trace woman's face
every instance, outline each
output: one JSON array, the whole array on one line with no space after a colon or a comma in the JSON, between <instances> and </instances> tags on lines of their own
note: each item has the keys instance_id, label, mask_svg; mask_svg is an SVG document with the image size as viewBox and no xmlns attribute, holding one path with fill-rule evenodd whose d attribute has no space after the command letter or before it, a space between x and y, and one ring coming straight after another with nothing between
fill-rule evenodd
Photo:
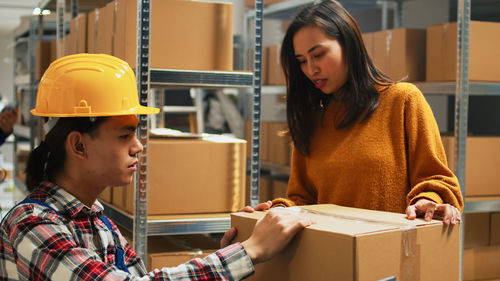
<instances>
[{"instance_id":1,"label":"woman's face","mask_svg":"<svg viewBox=\"0 0 500 281\"><path fill-rule=\"evenodd\" d=\"M302 72L310 79L319 90L326 94L330 94L336 92L346 83L348 71L342 48L337 39L327 36L323 30L316 26L306 26L297 31L293 38L293 44L296 57L301 67Z\"/></svg>"}]
</instances>

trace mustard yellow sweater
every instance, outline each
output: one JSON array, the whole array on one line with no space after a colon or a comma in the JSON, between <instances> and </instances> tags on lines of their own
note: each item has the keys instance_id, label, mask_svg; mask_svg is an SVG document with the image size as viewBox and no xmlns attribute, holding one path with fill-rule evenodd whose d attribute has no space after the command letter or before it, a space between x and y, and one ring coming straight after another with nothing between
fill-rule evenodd
<instances>
[{"instance_id":1,"label":"mustard yellow sweater","mask_svg":"<svg viewBox=\"0 0 500 281\"><path fill-rule=\"evenodd\" d=\"M403 213L406 207L421 198L426 198L439 203L448 203L462 210L463 201L457 178L447 166L447 161L434 115L422 94L413 84L399 83L380 93L380 104L371 117L364 123L356 123L352 126L340 130L334 129L334 117L341 117L344 108L339 102L331 101L327 107L323 121L318 124L311 140L310 155L304 158L294 147L292 154L291 172L288 185L287 199L281 198L273 200L273 205L284 205L288 206L329 203L353 207Z\"/></svg>"}]
</instances>

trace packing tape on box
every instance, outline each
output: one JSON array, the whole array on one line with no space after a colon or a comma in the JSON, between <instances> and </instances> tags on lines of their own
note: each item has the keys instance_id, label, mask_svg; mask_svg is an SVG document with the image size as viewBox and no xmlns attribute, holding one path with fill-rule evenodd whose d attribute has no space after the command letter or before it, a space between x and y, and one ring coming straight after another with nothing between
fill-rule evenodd
<instances>
[{"instance_id":1,"label":"packing tape on box","mask_svg":"<svg viewBox=\"0 0 500 281\"><path fill-rule=\"evenodd\" d=\"M297 206L292 207L276 207L282 210L296 214L302 213L309 214L319 215L321 216L366 223L377 224L392 225L397 227L397 229L401 230L401 260L399 276L400 274L400 280L407 281L420 281L420 264L419 260L420 254L419 246L417 244L417 229L415 225L409 225L401 223L390 222L381 220L375 220L343 215L327 213L303 209Z\"/></svg>"}]
</instances>

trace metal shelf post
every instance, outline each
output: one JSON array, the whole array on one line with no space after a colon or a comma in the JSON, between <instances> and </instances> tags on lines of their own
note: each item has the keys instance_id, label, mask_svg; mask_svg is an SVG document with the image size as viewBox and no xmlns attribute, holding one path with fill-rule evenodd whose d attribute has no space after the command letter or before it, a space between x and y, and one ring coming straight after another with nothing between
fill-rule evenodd
<instances>
[{"instance_id":1,"label":"metal shelf post","mask_svg":"<svg viewBox=\"0 0 500 281\"><path fill-rule=\"evenodd\" d=\"M459 182L462 194L465 199L466 192L465 179L466 174L465 165L466 148L468 111L469 87L469 55L470 11L471 5L470 0L458 0L457 19L457 63L456 84L455 127L454 131L456 147L455 148L455 156L458 161L455 162L455 169ZM463 242L460 245L460 273L459 278L463 281ZM461 228L460 235L461 241L464 241L465 215L462 215L463 222L460 226Z\"/></svg>"},{"instance_id":2,"label":"metal shelf post","mask_svg":"<svg viewBox=\"0 0 500 281\"><path fill-rule=\"evenodd\" d=\"M260 145L261 109L261 97L262 73L261 69L262 65L262 28L263 0L255 0L255 32L254 55L254 85L253 108L252 119L251 164L251 172L250 170L251 177L250 181L251 185L250 194L250 201L252 206L258 205L259 201L260 164Z\"/></svg>"},{"instance_id":3,"label":"metal shelf post","mask_svg":"<svg viewBox=\"0 0 500 281\"><path fill-rule=\"evenodd\" d=\"M133 225L133 234L134 248L137 255L144 261L146 261L147 245L147 216L148 206L147 202L148 174L148 121L149 119L147 115L139 115L139 121L137 133L143 146L143 150L139 155L139 159L138 172L136 173L135 190L135 207ZM137 51L136 76L139 93L139 100L141 105L148 106L149 82L149 52L150 32L151 4L149 0L138 0L137 5Z\"/></svg>"}]
</instances>

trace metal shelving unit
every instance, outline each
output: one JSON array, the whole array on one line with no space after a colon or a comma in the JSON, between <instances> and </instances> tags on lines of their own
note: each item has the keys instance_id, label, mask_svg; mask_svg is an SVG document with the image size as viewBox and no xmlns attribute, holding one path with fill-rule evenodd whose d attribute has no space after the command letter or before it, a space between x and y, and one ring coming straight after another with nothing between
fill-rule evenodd
<instances>
[{"instance_id":1,"label":"metal shelving unit","mask_svg":"<svg viewBox=\"0 0 500 281\"><path fill-rule=\"evenodd\" d=\"M149 136L148 128L149 118L144 115L140 115L137 135L144 147L144 151L139 156L139 166L136 174L135 209L134 215L130 215L114 206L103 202L105 209L104 213L117 223L133 233L135 252L146 261L147 245L147 237L151 235L168 235L223 232L230 228L229 213L217 214L204 214L165 216L147 216L147 193L148 183L147 174L148 170L147 163L148 152L147 147ZM168 69L149 69L149 50L151 6L150 0L138 0L137 17L138 30L140 34L137 39L137 64L136 74L140 101L141 105L147 105L149 100L150 87L197 88L219 88L228 87L235 88L252 87L254 75L250 72L199 71ZM58 10L58 30L62 29L62 17L59 11L65 11L66 0L43 0L38 6L42 9ZM73 10L84 7L88 10L96 7L96 1L71 0L72 15L78 14ZM105 5L108 1L97 1L98 6Z\"/></svg>"}]
</instances>

